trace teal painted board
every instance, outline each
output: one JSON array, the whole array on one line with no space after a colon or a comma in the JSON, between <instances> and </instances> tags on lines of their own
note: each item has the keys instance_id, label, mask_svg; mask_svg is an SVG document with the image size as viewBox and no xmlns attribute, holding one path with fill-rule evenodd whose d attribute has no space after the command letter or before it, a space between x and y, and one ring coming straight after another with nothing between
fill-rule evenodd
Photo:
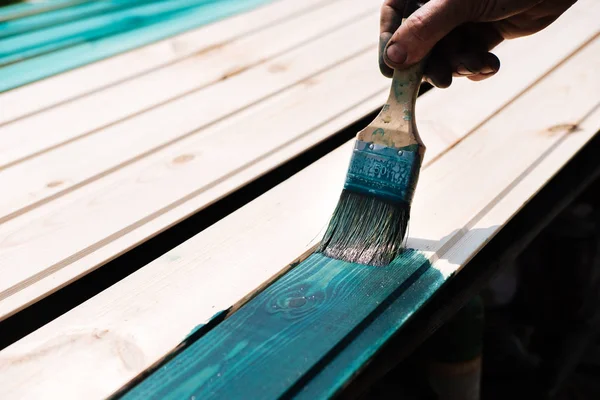
<instances>
[{"instance_id":1,"label":"teal painted board","mask_svg":"<svg viewBox=\"0 0 600 400\"><path fill-rule=\"evenodd\" d=\"M100 0L79 4L62 9L54 10L17 19L0 22L0 38L3 38L48 27L66 23L72 21L89 17L103 13L110 12L144 2L148 3L148 0Z\"/></svg>"},{"instance_id":2,"label":"teal painted board","mask_svg":"<svg viewBox=\"0 0 600 400\"><path fill-rule=\"evenodd\" d=\"M154 2L145 1L133 7L84 19L58 26L27 33L0 40L0 66L39 55L84 42L94 41L100 38L148 26L168 20L171 20L179 14L184 13L188 10L208 4L218 2L218 0L161 0Z\"/></svg>"},{"instance_id":3,"label":"teal painted board","mask_svg":"<svg viewBox=\"0 0 600 400\"><path fill-rule=\"evenodd\" d=\"M194 8L174 18L162 21L153 25L101 39L80 44L0 68L0 93L54 75L136 48L152 43L203 25L277 0L221 0L203 6Z\"/></svg>"},{"instance_id":4,"label":"teal painted board","mask_svg":"<svg viewBox=\"0 0 600 400\"><path fill-rule=\"evenodd\" d=\"M372 323L357 335L345 348L335 355L325 364L314 370L312 375L299 385L290 389L289 396L298 399L330 398L337 394L365 365L385 343L389 341L402 327L435 293L444 283L447 279L436 268L429 268L398 298L393 301Z\"/></svg>"},{"instance_id":5,"label":"teal painted board","mask_svg":"<svg viewBox=\"0 0 600 400\"><path fill-rule=\"evenodd\" d=\"M54 10L68 7L73 5L93 1L91 0L47 0L43 1L38 1L32 2L28 1L9 5L4 7L0 7L0 21L6 21L45 12L49 10Z\"/></svg>"},{"instance_id":6,"label":"teal painted board","mask_svg":"<svg viewBox=\"0 0 600 400\"><path fill-rule=\"evenodd\" d=\"M122 398L130 400L137 399L225 398L229 399L254 398L272 399L291 396L299 388L338 355L352 348L353 341L358 339L363 343L371 339L370 328L381 317L388 319L390 305L401 303L401 315L411 315L417 302L406 298L417 299L415 292L424 289L420 286L440 274L419 251L408 250L386 267L372 267L330 259L316 252L255 297L236 312L124 394ZM425 286L423 296L427 296L431 290ZM377 346L378 342L374 341L371 346Z\"/></svg>"}]
</instances>

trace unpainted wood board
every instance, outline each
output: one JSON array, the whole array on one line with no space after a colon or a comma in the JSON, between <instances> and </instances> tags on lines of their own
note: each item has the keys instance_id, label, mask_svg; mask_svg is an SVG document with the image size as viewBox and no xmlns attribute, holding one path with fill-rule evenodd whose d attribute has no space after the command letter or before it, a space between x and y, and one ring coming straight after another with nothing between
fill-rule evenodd
<instances>
[{"instance_id":1,"label":"unpainted wood board","mask_svg":"<svg viewBox=\"0 0 600 400\"><path fill-rule=\"evenodd\" d=\"M241 185L273 168L285 159L280 159L280 155L292 156L328 136L332 131L319 131L320 125L383 91L383 86L373 87L373 82L364 78L370 68L365 58L375 55L374 50L355 61L340 65L339 71L345 75L334 80L334 74L325 75L326 83L319 85L300 83L291 90L258 105L264 111L258 114L255 108L250 109L251 118L244 112L211 128L209 134L192 136L179 142L175 148L168 147L74 191L42 207L35 209L5 223L0 227L2 240L0 256L0 270L9 274L1 283L0 306L4 317L25 304L13 303L19 293L32 287L37 297L27 298L27 303L46 292L36 292L48 283L66 282L57 279L58 273L68 267L77 266L67 282L100 266L121 252L161 231L189 214L205 207ZM327 106L328 88L344 86L346 77L364 81L355 87L352 95ZM286 114L288 107L314 116L290 127ZM190 200L194 200L194 207L175 219L162 220L162 216ZM107 245L128 235L124 249L121 243L116 251ZM46 280L45 284L35 288L41 280ZM315 101L317 92L322 102ZM295 96L304 92L307 96ZM277 131L285 133L276 136Z\"/></svg>"},{"instance_id":2,"label":"unpainted wood board","mask_svg":"<svg viewBox=\"0 0 600 400\"><path fill-rule=\"evenodd\" d=\"M277 0L259 8L221 20L133 50L39 81L0 94L0 125L51 107L124 81L134 77L174 63L194 55L206 54L215 52L232 40L255 32L287 18L293 17L313 8L332 2L334 0L308 0L301 2L290 0Z\"/></svg>"},{"instance_id":3,"label":"unpainted wood board","mask_svg":"<svg viewBox=\"0 0 600 400\"><path fill-rule=\"evenodd\" d=\"M192 7L185 12L175 13L154 24L123 32L118 35L110 36L87 42L80 43L5 66L0 69L0 92L2 92L100 60L177 34L199 26L260 5L266 0L246 0L242 2L235 0L222 0L217 3L208 4L204 7Z\"/></svg>"},{"instance_id":4,"label":"unpainted wood board","mask_svg":"<svg viewBox=\"0 0 600 400\"><path fill-rule=\"evenodd\" d=\"M91 1L89 0L52 0L36 1L29 0L8 6L0 8L0 22L4 21L15 20L21 18L65 8Z\"/></svg>"},{"instance_id":5,"label":"unpainted wood board","mask_svg":"<svg viewBox=\"0 0 600 400\"><path fill-rule=\"evenodd\" d=\"M94 269L134 245L159 232L189 214L198 210L224 195L227 191L235 188L247 181L240 178L235 180L231 183L215 180L199 195L197 190L195 197L185 197L170 205L166 203L156 211L150 211L137 222L129 225L125 221L129 220L127 216L118 222L108 218L101 226L112 225L114 230L107 231L106 236L102 237L100 232L90 232L89 236L81 235L81 231L88 232L88 219L82 219L78 213L73 213L72 202L83 204L87 201L90 205L98 203L91 199L107 187L112 187L115 193L119 193L129 180L136 181L137 177L119 178L117 176L130 176L117 174L112 171L108 176L101 176L99 181L92 182L92 189L85 187L53 201L42 208L27 213L19 218L4 224L5 237L36 237L29 245L41 249L37 254L11 245L12 250L7 251L4 261L9 264L7 260L16 259L18 263L23 263L26 267L12 270L13 280L7 279L7 284L4 288L0 305L4 318L22 307L50 293L73 279ZM140 197L131 197L130 201L123 203L116 194L112 201L104 204L102 208L109 215L128 212L130 206L133 211L131 215L139 215L142 209L132 200ZM164 171L169 171L169 166L177 157L186 155L188 143L184 141L169 149L162 150L150 160L161 159L160 163L166 166ZM487 87L482 83L480 87L475 86L469 87L469 91L461 93L463 89L459 86L456 93L460 97L466 97L466 105L469 106L474 101L479 102L478 94L472 90L479 87L479 95L485 95ZM261 164L264 160L258 157L259 161L250 168L251 172L246 171L242 172L236 171L236 177L245 176L250 180L265 172L256 166L261 165L268 165L270 169L273 165L268 162ZM79 155L69 164L81 165L81 160L97 149L98 145L94 141L90 147L79 147L71 154ZM443 149L444 140L440 140L438 133L429 136L426 141L429 148L427 155L432 155L432 146L434 152ZM477 113L461 120L467 130L487 119L487 114ZM514 86L503 84L507 89L503 95L500 91L490 100L502 105L510 99L515 90ZM77 240L50 246L53 236L50 232L65 234L69 231ZM164 139L165 132L169 132L164 123L170 124L168 112L162 119L162 126L159 122L152 124L155 131L155 137ZM50 178L39 182L40 186L51 186L42 190L57 190L55 186L60 186L61 178ZM278 154L294 155L306 148L296 143ZM427 109L427 103L417 108L421 114L439 115L441 109ZM128 129L112 131L118 133L119 140L123 141L126 136L137 131L125 125ZM444 109L448 114L456 111L456 102L448 102L449 106ZM35 170L44 171L43 164L29 170L28 174L36 174ZM44 222L57 218L62 222L57 226ZM142 132L146 135L138 143L150 143L148 132ZM64 160L60 157L55 159L46 159L50 164L59 163ZM178 123L185 124L195 121L195 115ZM261 82L265 79L260 76L255 76L249 81ZM355 32L357 40L351 42L355 42L368 37ZM154 193L160 193L166 188L156 185ZM14 184L19 183L20 175L12 175ZM543 59L537 57L537 66L543 66ZM38 262L32 262L30 258L32 254L36 254ZM422 124L425 131L431 128L432 124ZM43 261L42 254L55 254ZM45 230L35 233L37 226L43 226ZM527 58L519 59L524 64L531 63ZM165 154L172 154L170 159L162 159ZM317 142L309 140L305 143L309 146ZM248 70L232 80L250 73ZM268 134L264 129L275 128L272 126L259 129ZM366 57L364 65L372 65ZM374 76L378 73L374 68L370 73ZM178 210L168 209L174 205L178 206ZM373 82L383 82L378 76ZM313 66L312 62L305 58L300 57ZM230 188L220 193L219 188ZM204 103L194 101L193 106ZM11 180L7 179L3 184L10 184ZM321 140L324 136L313 136L319 138L315 141ZM194 208L188 208L188 204L194 204ZM90 209L81 205L81 210ZM195 168L197 160L190 166ZM112 197L104 194L101 198ZM187 186L179 186L180 191ZM108 207L115 207L115 210L109 210ZM190 125L188 129L193 129L194 125ZM124 145L118 149L127 149ZM267 71L272 66L266 65ZM203 104L210 103L210 98ZM84 172L86 167L79 167ZM172 214L177 215L173 217L166 217ZM169 180L170 184L177 180ZM541 36L540 40L548 39ZM232 177L225 175L227 180ZM514 61L509 56L508 61ZM48 236L40 233L47 232ZM221 148L226 141L222 141ZM531 56L537 56L534 52ZM427 95L423 101L427 101ZM115 150L116 154L121 150ZM151 198L157 197L151 194ZM325 107L323 111L329 110ZM554 60L553 55L550 60Z\"/></svg>"},{"instance_id":6,"label":"unpainted wood board","mask_svg":"<svg viewBox=\"0 0 600 400\"><path fill-rule=\"evenodd\" d=\"M0 66L6 65L52 52L78 44L100 40L105 37L111 36L167 21L176 22L178 17L199 8L209 14L214 7L211 0L171 0L167 1L148 1L135 4L131 7L101 14L55 26L6 38L0 40Z\"/></svg>"},{"instance_id":7,"label":"unpainted wood board","mask_svg":"<svg viewBox=\"0 0 600 400\"><path fill-rule=\"evenodd\" d=\"M507 41L493 51L501 61L500 71L491 79L479 82L474 82L460 78L455 78L450 88L444 90L452 90L462 101L448 101L442 96L424 96L416 110L416 116L419 129L433 132L438 140L425 142L427 148L424 164L428 164L443 152L440 150L459 142L467 134L479 126L486 118L472 118L473 113L488 117L493 115L516 97L534 81L541 78L560 63L566 57L600 32L600 2L593 0L579 0L551 25L542 31L530 36Z\"/></svg>"},{"instance_id":8,"label":"unpainted wood board","mask_svg":"<svg viewBox=\"0 0 600 400\"><path fill-rule=\"evenodd\" d=\"M4 385L4 393L10 397L45 395L60 392L63 398L103 398L162 357L173 348L198 324L202 324L219 311L227 309L278 274L299 255L311 250L317 242L338 199L353 143L349 143L158 259L76 308L58 318L0 353L2 377L10 385ZM482 213L479 220L469 225L470 231L461 230L460 213L471 210L471 203L446 202L447 194L429 195L428 189L442 183L451 193L457 179L467 182L494 181L496 175L511 171L504 165L514 163L516 170L529 160L519 160L520 153L502 160L497 170L490 161L503 155L497 151L498 143L487 139L495 134L486 129L486 137L473 142L475 133L468 138L476 147L457 145L452 151L463 149L450 164L442 164L431 177L428 171L444 157L423 170L415 201L409 246L427 251L442 240L448 244L443 251L458 256L438 258L435 265L448 277L461 261L460 254L452 244L460 246L469 258L472 254L464 243L474 237L475 242L467 242L476 249L490 236L477 224L489 222L491 227L499 222L487 217L502 218L516 210L491 208ZM539 172L534 169L514 186L526 199L540 187L539 178L547 179L549 171L556 171L597 129L600 113L580 124L581 130L562 141L560 146L570 151L555 151L537 165L545 168ZM538 155L536 148L525 146L530 136L544 143L558 139L530 126L524 131L512 131L522 145L520 151ZM446 90L429 92L423 96L444 96L450 101L465 102L469 99ZM447 232L428 220L443 221L456 215L459 221L449 219ZM479 170L471 160L482 149L487 150L478 160L485 160ZM503 136L507 126L515 126L511 119L498 118ZM513 200L505 197L498 204L524 204L523 196ZM420 225L433 228L431 234L413 234ZM521 104L516 104L511 114L525 118ZM488 119L485 115L472 114L464 123L468 126L477 118ZM456 159L462 160L465 151L469 154L459 170L455 168ZM387 90L369 106L374 107L386 98ZM486 192L477 191L470 197L486 203L479 196ZM424 140L431 139L432 131L423 130ZM191 211L195 206L185 204L170 213L186 207ZM554 111L541 105L545 116ZM509 86L510 77L497 77ZM541 100L553 98L544 92ZM361 114L349 112L348 119ZM575 81L568 79L561 83L567 85ZM435 199L441 210L433 209ZM570 117L556 113L557 119ZM480 101L486 101L490 96L481 96ZM325 129L335 130L335 123ZM579 105L572 102L568 110ZM472 179L468 178L475 173L481 174ZM107 247L118 245L118 239ZM555 97L552 101L569 100ZM76 386L72 382L86 382ZM594 72L588 68L587 76Z\"/></svg>"},{"instance_id":9,"label":"unpainted wood board","mask_svg":"<svg viewBox=\"0 0 600 400\"><path fill-rule=\"evenodd\" d=\"M316 253L309 257L139 384L123 398L127 399L172 398L219 398L238 399L250 397L278 398L302 393L304 399L327 398L343 385L377 350L451 276L457 272L472 255L504 225L559 168L555 166L529 188L529 193L513 203L513 210L495 225L481 227L481 232L473 231L473 226L501 200L512 195L512 188L569 136L580 134L573 129L588 119L589 115L600 108L600 99L595 95L600 89L600 79L593 71L600 67L600 40L595 40L492 119L425 171L426 176L413 223L423 235L411 236L408 242L421 241L420 251L410 251L401 255L387 267L364 266L331 259ZM331 359L353 343L354 339L384 314L387 307L395 316L382 337L371 335L363 343L359 353L337 365L338 378L328 384L303 386L328 365ZM465 193L463 201L448 202L448 191ZM589 139L600 129L600 122L583 134ZM508 148L518 140L522 145L518 150L506 152L497 150ZM461 239L470 234L468 251L460 247ZM431 235L434 229L446 235ZM449 218L431 217L449 214ZM579 82L587 88L580 91ZM474 240L480 243L472 249ZM450 264L440 268L436 264Z\"/></svg>"},{"instance_id":10,"label":"unpainted wood board","mask_svg":"<svg viewBox=\"0 0 600 400\"><path fill-rule=\"evenodd\" d=\"M95 146L114 148L114 143L109 133L119 129L125 132L120 146L127 144L127 133L134 134L160 123L170 122L164 129L168 131L173 121L190 119L191 128L203 125L192 125L200 118L205 122L223 117L223 112L213 114L204 108L198 97L207 97L210 89L213 103L218 99L221 109L235 110L234 104L246 105L260 93L275 89L271 82L274 78L283 84L290 74L285 53L314 46L338 30L348 31L347 25L355 27L363 34L368 35L364 23L375 26L376 22L365 22L360 26L358 21L377 21L377 11L370 3L358 0L344 0L316 9L232 41L215 51L202 54L116 85L12 123L0 127L0 170L33 157L35 161L42 159L46 152L62 152L63 162L55 167L71 165L79 155L73 155L60 147L75 141L96 141ZM247 82L250 77L241 73L255 67L262 71L266 62L275 57L282 61L280 65L272 67L271 79L265 81L261 92L250 92ZM364 43L373 43L373 38L366 36L342 49L333 50L331 57L342 57L364 47ZM115 155L107 166L100 161L97 168L93 168L88 176L103 172L110 166L119 164L132 156L121 158ZM230 101L220 100L232 96L223 89L230 90L234 82L244 91ZM128 150L136 155L145 152L134 147ZM74 178L73 183L79 183L82 179ZM53 189L55 194L65 187ZM166 136L162 144L173 137ZM64 169L58 175L71 172ZM358 31L352 37L359 37Z\"/></svg>"}]
</instances>

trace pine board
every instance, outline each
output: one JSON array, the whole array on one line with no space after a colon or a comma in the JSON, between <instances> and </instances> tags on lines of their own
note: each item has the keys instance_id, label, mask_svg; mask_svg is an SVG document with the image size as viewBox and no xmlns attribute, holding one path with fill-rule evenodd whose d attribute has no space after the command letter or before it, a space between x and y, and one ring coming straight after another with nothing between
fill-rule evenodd
<instances>
[{"instance_id":1,"label":"pine board","mask_svg":"<svg viewBox=\"0 0 600 400\"><path fill-rule=\"evenodd\" d=\"M128 133L134 133L138 145L151 139L151 131L157 139L168 140L167 133L191 133L175 143L128 164L50 202L3 223L0 227L2 242L0 256L0 270L8 274L0 284L0 308L4 317L24 305L12 302L27 291L43 296L57 287L59 273L72 269L68 281L90 271L143 240L178 222L180 218L163 222L160 218L190 200L198 202L195 210L186 210L184 216L208 205L252 179L275 167L287 158L326 138L333 131L322 129L331 119L345 113L381 92L387 84L386 80L373 70L369 61L376 57L376 43L368 43L368 36L360 33L370 25L364 22L362 30L351 24L318 42L318 52L313 48L300 48L288 54L287 73L295 76L292 81L277 77L285 72L273 72L272 65L281 65L279 59L237 77L248 82L244 91L229 102L215 102L211 94L220 89L214 86L186 99L195 118L171 120L172 112L183 109L180 103L149 115L155 123L137 131L124 126L115 128L115 140L123 141ZM365 47L364 51L339 57L334 50L340 39L356 33L356 45ZM196 132L198 118L224 113L231 106L236 114ZM327 94L346 86L348 78L357 81L351 93L338 102L329 103ZM235 108L249 96L261 97L278 90L282 91L242 111ZM223 81L223 94L238 88L236 79ZM126 247L116 252L108 246L126 237ZM296 115L311 115L311 119L301 119L290 128L289 119ZM271 75L275 78L276 88L264 85ZM85 157L99 147L92 147L78 156ZM201 107L207 114L196 113L197 107ZM41 288L50 284L50 288L40 293ZM228 162L222 162L225 153ZM279 136L272 132L285 132ZM344 51L354 51L347 46ZM354 119L346 119L346 125Z\"/></svg>"},{"instance_id":2,"label":"pine board","mask_svg":"<svg viewBox=\"0 0 600 400\"><path fill-rule=\"evenodd\" d=\"M36 382L30 385L7 388L7 393L14 394L23 389L32 395L60 391L64 398L83 396L89 398L103 397L153 363L175 346L197 324L208 320L214 314L229 307L282 271L297 255L310 251L339 196L350 148L350 144L306 170L317 171L313 174L304 172L265 195L84 304L59 318L1 353L4 366L15 373L10 380L14 382ZM590 131L591 117L580 125L582 135L570 135L560 145L576 149L582 145ZM528 179L536 174L536 168L512 189L522 188L526 194L540 186ZM560 168L560 161L571 157L569 152L553 152L548 156L550 168ZM429 240L412 239L413 246L425 250L434 243L437 232L433 232ZM473 114L462 122L468 127L488 119L488 115ZM460 237L459 243L472 237L486 241L486 232L479 230ZM455 93L448 90L428 93L422 99L432 96L447 96L447 104ZM439 269L450 273L453 266L445 267L445 257L435 263ZM435 134L424 128L422 133L427 143L432 143ZM470 93L479 99L488 99L475 89L484 86L474 86ZM294 226L293 236L280 234L288 226ZM73 381L87 382L86 387L65 384ZM469 101L472 97L458 96L456 103ZM85 368L87 358L94 361L93 368ZM445 175L455 170L446 165L442 171ZM522 204L520 199L503 200L502 202ZM506 87L512 78L500 75ZM418 110L422 113L428 112L419 100ZM549 170L545 169L538 174L546 178ZM376 107L380 99L374 99L370 107ZM42 361L31 354L43 354ZM335 122L326 128L334 130ZM511 101L506 97L501 104ZM549 135L539 135L547 140ZM343 116L337 121L343 124ZM418 194L424 185L422 180Z\"/></svg>"}]
</instances>

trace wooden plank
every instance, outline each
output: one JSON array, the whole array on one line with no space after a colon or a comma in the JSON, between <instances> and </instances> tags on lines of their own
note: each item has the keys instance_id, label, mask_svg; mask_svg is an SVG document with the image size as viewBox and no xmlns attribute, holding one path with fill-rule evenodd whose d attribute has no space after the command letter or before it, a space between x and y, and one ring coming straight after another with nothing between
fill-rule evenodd
<instances>
[{"instance_id":1,"label":"wooden plank","mask_svg":"<svg viewBox=\"0 0 600 400\"><path fill-rule=\"evenodd\" d=\"M151 26L166 22L175 23L179 17L189 12L200 11L210 14L211 10L215 8L215 4L211 4L210 0L171 0L167 1L144 2L133 5L132 7L79 20L60 25L18 35L0 40L0 67L6 65L73 46L80 43L85 43Z\"/></svg>"},{"instance_id":2,"label":"wooden plank","mask_svg":"<svg viewBox=\"0 0 600 400\"><path fill-rule=\"evenodd\" d=\"M302 13L295 18L277 23L251 34L245 35L212 52L193 57L100 91L4 126L0 128L0 170L42 152L90 135L103 137L104 132L96 132L104 128L115 129L111 126L131 118L121 137L122 143L127 143L127 135L145 127L155 125L163 118L158 115L162 112L169 112L172 119L198 120L198 91L216 83L211 95L220 98L224 96L217 87L232 86L224 79L235 79L239 85L245 85L247 81L234 76L253 67L258 67L266 61L298 47L303 47L329 33L361 18L376 17L376 7L373 1L343 0ZM107 164L100 163L88 176L93 176L138 154L122 157L115 155ZM224 114L211 115L206 109L201 117L202 122L187 128L191 130ZM350 51L356 51L361 45L352 44L346 49L337 50L332 56L339 54L340 60ZM67 151L62 154L63 166L67 166L71 157L80 157ZM289 75L280 70L277 79L283 83ZM255 97L255 93L242 93L239 100ZM149 146L139 149L139 154L153 147ZM56 177L63 174L65 170L52 173ZM137 147L129 147L129 152L138 151ZM163 143L170 138L162 133ZM251 102L239 101L241 107ZM47 127L52 127L52 135L48 134ZM113 147L112 141L103 145ZM5 215L0 210L0 218ZM264 90L272 89L267 85ZM82 182L77 178L74 183Z\"/></svg>"},{"instance_id":3,"label":"wooden plank","mask_svg":"<svg viewBox=\"0 0 600 400\"><path fill-rule=\"evenodd\" d=\"M184 168L178 169L171 168L176 157L188 154L189 148L203 148L205 136L197 136L194 132L202 122L203 115L196 115L196 108L201 106L214 116L221 106L213 101L214 96L201 92L195 97L187 97L189 114L176 123L180 133L194 133L188 138L152 153L152 147L143 149L145 158L137 157L124 165L116 165L124 170L110 169L89 181L82 180L85 185L73 185L74 191L61 192L61 197L53 198L51 194L48 198L53 201L17 217L5 222L0 229L1 237L19 240L5 247L1 260L9 273L0 288L0 315L4 318L74 279L98 267L122 252L143 241L261 174L324 138L328 133L319 132L313 135L303 136L302 126L318 125L327 119L326 113L334 114L354 105L373 95L386 85L376 70L363 71L365 78L360 78L364 92L357 90L348 97L348 103L339 103L308 111L297 105L293 114L281 114L286 118L296 118L291 115L323 115L321 122L304 120L298 131L282 138L292 139L296 134L298 141L278 149L266 159L260 154L247 149L261 149L250 141L250 137L265 140L276 127L270 123L271 114L263 108L280 100L258 104L248 112L261 109L269 114L258 113L251 121L240 126L254 127L256 133L233 145L243 147L245 155L238 160L239 164L224 165L217 170L211 166L212 158L204 155L195 159L187 168L199 168L199 163L206 163L212 175L207 174L198 180ZM222 93L234 90L242 81L254 88L243 93L261 97L260 92L271 75L273 66L299 64L288 71L279 71L277 75L303 73L307 75L294 75L298 81L310 75L308 68L320 69L318 62L329 62L319 54L314 61L308 57L315 57L313 50L298 49L294 58L274 60L257 71L250 70L223 82ZM151 120L144 126L151 126L154 134L150 135L146 128L135 128L136 125L118 125L110 129L115 138L106 142L127 143L125 138L131 137L132 148L140 150L140 146L151 144L154 137L159 145L180 135L173 127L169 119L181 112L181 106L163 109L164 114L154 113L146 116ZM61 190L54 187L59 180L70 180L58 175L42 176L48 165L66 165L62 156L55 158L45 158L42 164L27 164L34 167L12 176L9 169L1 174L8 177L2 184L18 187L23 175L44 177L37 183L45 190ZM77 165L76 171L66 171L71 175L78 171L89 172L82 160L90 158L101 142L90 140L101 136L93 136L84 142L73 144L75 150L70 153L75 156L67 165ZM84 235L88 226L97 226L94 214L83 218L77 213L73 213L73 204L80 204L79 208L84 215L97 196L112 199L93 209L100 215L124 214L123 218L108 217L98 225L99 229ZM153 187L146 187L147 195L142 196L137 187L125 182L136 182L147 168L166 171L163 179L153 181ZM214 148L225 148L230 139L240 137L236 127L227 129L227 134L213 134L207 143L214 143ZM499 93L490 100L501 105L510 99L516 89L505 82L503 87L510 88ZM462 124L468 129L486 119L488 115L477 113L463 119ZM464 96L466 107L480 99L469 86ZM356 37L351 42L357 45L363 40L368 40L369 35L349 28ZM444 143L435 133L428 138L427 145L435 149L435 142ZM335 54L335 36L331 36L330 47L325 53L328 57ZM171 197L161 194L177 182L178 188ZM71 235L77 240L53 242L67 234ZM219 125L199 133L222 132ZM446 112L453 113L460 107L449 103ZM129 146L122 145L111 151L118 155ZM57 219L63 222L57 226L43 222ZM243 171L235 169L249 161L249 168ZM26 245L15 245L32 236L35 237ZM360 68L373 66L367 57ZM426 104L417 111L427 115ZM524 57L518 61L526 65L530 61ZM540 56L537 65L541 67L545 64ZM488 87L481 83L482 95ZM142 199L143 207L139 206L136 199ZM425 129L431 129L431 124L424 124ZM312 99L311 94L306 94L305 99ZM379 89L368 85L377 85L381 82ZM336 33L342 38L346 33ZM312 93L320 93L320 87ZM539 40L548 39L542 35ZM149 197L155 201L146 202ZM236 122L226 122L231 126ZM3 135L10 138L16 135ZM269 144L277 148L274 142Z\"/></svg>"},{"instance_id":4,"label":"wooden plank","mask_svg":"<svg viewBox=\"0 0 600 400\"><path fill-rule=\"evenodd\" d=\"M127 7L133 4L149 0L105 0L98 2L87 2L60 9L48 11L41 14L32 15L15 20L0 22L0 38L3 38L47 27L65 23L99 14L105 12L110 12L122 8Z\"/></svg>"},{"instance_id":5,"label":"wooden plank","mask_svg":"<svg viewBox=\"0 0 600 400\"><path fill-rule=\"evenodd\" d=\"M91 398L104 397L158 360L179 343L196 325L207 321L219 311L227 309L283 271L282 266L289 264L297 255L311 251L338 200L351 146L350 142L344 149L336 151L309 168L113 286L87 302L58 318L0 353L2 371L11 371L0 376L8 382L3 393L16 397L61 393L62 398ZM485 85L468 87L470 96L458 90L433 91L421 97L416 108L421 116L436 112L440 122L446 118L445 111L453 112L454 107L428 110L424 105L436 103L425 99L433 96L446 98L445 104L469 104L475 98L479 101L497 101L499 96L502 104L511 100L502 96L513 92L499 92L498 97L486 96ZM334 131L379 105L387 95L386 89L366 103L362 103L324 124L320 129L327 132ZM195 209L198 204L192 200L158 218L156 222L163 223ZM471 113L461 122L467 129L488 119L489 115ZM586 139L586 135L569 135L561 146L570 145L578 149ZM426 143L432 143L437 133L430 123L420 131ZM58 282L79 266L75 263L57 272L54 277ZM123 236L104 248L117 253L123 246ZM532 59L507 57L504 64L530 63ZM420 242L412 238L411 246L421 248L431 245L426 236ZM514 76L500 75L496 78L505 86L511 86ZM590 131L591 116L578 133ZM425 194L423 180L416 195L431 198ZM560 168L560 158L552 158L551 167ZM531 191L533 182L522 179L516 190L525 182ZM571 157L567 151L559 154L566 158ZM85 385L72 385L71 382L85 382ZM453 168L445 168L445 173L454 172ZM544 58L536 56L536 62L541 63ZM465 239L476 235L472 231Z\"/></svg>"},{"instance_id":6,"label":"wooden plank","mask_svg":"<svg viewBox=\"0 0 600 400\"><path fill-rule=\"evenodd\" d=\"M1 8L0 9L0 22L13 20L65 8L91 1L89 0L55 0L35 1L29 0Z\"/></svg>"},{"instance_id":7,"label":"wooden plank","mask_svg":"<svg viewBox=\"0 0 600 400\"><path fill-rule=\"evenodd\" d=\"M586 47L433 164L426 170L420 196L416 198L409 242L416 249L399 256L389 267L371 267L330 259L318 254L313 254L142 382L126 395L124 399L175 398L239 398L259 396L269 398L301 394L305 398L327 398L335 393L433 294L447 279L458 271L560 168L574 153L557 165L546 163L542 172L537 165L556 150L564 156L560 145L571 135L583 135L589 140L600 128L600 118L587 130L576 130L600 109L600 78L593 72L600 67L600 38ZM345 357L345 363L338 363L327 383L305 385L348 346L354 347L352 357ZM354 339L373 324L384 329L384 335L370 333L362 338L360 346L353 344ZM538 179L531 181L516 197L512 190L535 169ZM377 319L386 311L395 316L382 323ZM497 212L492 221L485 217L492 209ZM448 192L459 198L448 203ZM316 170L313 179L323 175ZM307 191L306 185L297 189Z\"/></svg>"},{"instance_id":8,"label":"wooden plank","mask_svg":"<svg viewBox=\"0 0 600 400\"><path fill-rule=\"evenodd\" d=\"M308 0L301 2L290 0L278 0L258 8L178 35L83 67L0 94L0 126L20 118L96 91L127 80L133 77L167 66L196 54L211 54L226 46L229 41L252 34L259 30L286 19L303 13L313 8L330 3L333 0Z\"/></svg>"},{"instance_id":9,"label":"wooden plank","mask_svg":"<svg viewBox=\"0 0 600 400\"><path fill-rule=\"evenodd\" d=\"M319 129L323 124L384 90L389 83L373 68L372 60L376 57L376 38L366 33L377 24L377 13L324 36L319 41L298 48L258 67L140 117L148 123L141 125L121 124L114 127L105 143L130 143L135 149L153 139L166 144L133 160L54 200L5 222L0 227L0 273L8 273L0 284L0 314L4 317L40 296L103 264L122 252L150 237L278 165L283 161L326 138L332 131ZM329 102L328 93L346 88L348 79L356 79L351 92L335 103ZM195 203L194 209L183 208L181 215L164 217L190 200ZM86 141L89 146L78 156L85 158L99 149L96 144ZM235 110L235 115L201 128L216 118L224 117ZM14 303L24 292L30 292L25 303ZM337 46L344 39L352 38L352 46ZM228 102L214 101L228 95ZM290 118L298 121L290 127ZM250 107L238 111L249 103Z\"/></svg>"},{"instance_id":10,"label":"wooden plank","mask_svg":"<svg viewBox=\"0 0 600 400\"><path fill-rule=\"evenodd\" d=\"M152 25L124 32L117 36L111 36L94 41L81 43L69 47L3 67L0 71L0 93L22 85L109 57L188 30L238 12L244 11L262 4L265 0L246 0L242 2L235 0L224 0L204 7L192 9L176 17L177 23L173 23L174 18L167 18L163 21Z\"/></svg>"}]
</instances>

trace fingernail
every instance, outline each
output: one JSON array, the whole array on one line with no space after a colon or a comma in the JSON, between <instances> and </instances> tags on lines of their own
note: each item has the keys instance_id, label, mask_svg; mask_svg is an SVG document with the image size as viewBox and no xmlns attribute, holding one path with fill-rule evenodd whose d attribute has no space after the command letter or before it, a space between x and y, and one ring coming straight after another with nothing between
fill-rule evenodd
<instances>
[{"instance_id":1,"label":"fingernail","mask_svg":"<svg viewBox=\"0 0 600 400\"><path fill-rule=\"evenodd\" d=\"M387 49L387 58L392 62L396 64L401 64L405 62L407 58L407 54L405 50L399 45L395 43L390 45Z\"/></svg>"},{"instance_id":2,"label":"fingernail","mask_svg":"<svg viewBox=\"0 0 600 400\"><path fill-rule=\"evenodd\" d=\"M461 64L457 66L456 71L458 74L463 75L473 75L473 71L470 70L463 65Z\"/></svg>"},{"instance_id":3,"label":"fingernail","mask_svg":"<svg viewBox=\"0 0 600 400\"><path fill-rule=\"evenodd\" d=\"M486 65L481 69L480 73L486 75L497 72L491 67Z\"/></svg>"}]
</instances>

